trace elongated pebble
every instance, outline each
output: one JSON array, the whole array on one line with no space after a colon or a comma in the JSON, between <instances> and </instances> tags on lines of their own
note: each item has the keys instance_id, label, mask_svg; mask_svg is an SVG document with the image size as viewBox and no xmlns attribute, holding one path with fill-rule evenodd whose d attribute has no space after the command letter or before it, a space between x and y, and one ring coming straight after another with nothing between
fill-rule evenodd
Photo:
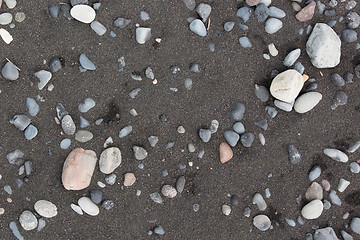
<instances>
[{"instance_id":1,"label":"elongated pebble","mask_svg":"<svg viewBox=\"0 0 360 240\"><path fill-rule=\"evenodd\" d=\"M349 153L353 153L358 150L358 149L360 146L360 141L357 141L355 144L350 147L347 151Z\"/></svg>"},{"instance_id":2,"label":"elongated pebble","mask_svg":"<svg viewBox=\"0 0 360 240\"><path fill-rule=\"evenodd\" d=\"M82 210L78 205L72 204L70 206L77 214L82 215L83 215L83 211Z\"/></svg>"},{"instance_id":3,"label":"elongated pebble","mask_svg":"<svg viewBox=\"0 0 360 240\"><path fill-rule=\"evenodd\" d=\"M2 28L0 28L0 35L3 40L6 44L10 44L13 40L13 38L10 33L6 30Z\"/></svg>"},{"instance_id":4,"label":"elongated pebble","mask_svg":"<svg viewBox=\"0 0 360 240\"><path fill-rule=\"evenodd\" d=\"M11 230L14 236L19 240L24 240L24 238L20 233L16 224L13 220L11 223L10 221L9 227Z\"/></svg>"}]
</instances>

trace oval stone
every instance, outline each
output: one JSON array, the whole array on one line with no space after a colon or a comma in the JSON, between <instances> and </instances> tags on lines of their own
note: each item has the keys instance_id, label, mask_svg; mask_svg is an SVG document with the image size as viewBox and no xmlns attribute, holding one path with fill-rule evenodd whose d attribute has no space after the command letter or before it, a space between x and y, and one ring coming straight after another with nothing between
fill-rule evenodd
<instances>
[{"instance_id":1,"label":"oval stone","mask_svg":"<svg viewBox=\"0 0 360 240\"><path fill-rule=\"evenodd\" d=\"M19 221L24 230L28 231L36 228L38 224L38 221L34 214L30 211L26 210L22 212L19 218Z\"/></svg>"},{"instance_id":2,"label":"oval stone","mask_svg":"<svg viewBox=\"0 0 360 240\"><path fill-rule=\"evenodd\" d=\"M113 172L121 163L122 158L120 149L116 147L111 147L107 149L106 149L101 153L99 163L100 170L102 173L109 174Z\"/></svg>"},{"instance_id":3,"label":"oval stone","mask_svg":"<svg viewBox=\"0 0 360 240\"><path fill-rule=\"evenodd\" d=\"M71 9L70 13L73 18L81 22L86 23L90 23L95 19L96 13L94 9L87 5L79 4L80 5L76 5Z\"/></svg>"},{"instance_id":4,"label":"oval stone","mask_svg":"<svg viewBox=\"0 0 360 240\"><path fill-rule=\"evenodd\" d=\"M299 113L305 113L311 110L319 103L322 98L322 94L317 92L310 92L306 93L297 98L294 105L294 110Z\"/></svg>"},{"instance_id":5,"label":"oval stone","mask_svg":"<svg viewBox=\"0 0 360 240\"><path fill-rule=\"evenodd\" d=\"M306 219L314 219L318 218L322 214L323 208L323 204L321 200L320 200L317 199L312 201L303 207L301 211L302 216Z\"/></svg>"},{"instance_id":6,"label":"oval stone","mask_svg":"<svg viewBox=\"0 0 360 240\"><path fill-rule=\"evenodd\" d=\"M91 199L87 197L82 197L78 200L78 204L83 211L88 214L92 216L95 216L99 214L99 209L97 205L91 201Z\"/></svg>"},{"instance_id":7,"label":"oval stone","mask_svg":"<svg viewBox=\"0 0 360 240\"><path fill-rule=\"evenodd\" d=\"M273 80L270 87L270 91L271 95L277 99L285 102L290 103L297 97L303 86L304 82L303 76L297 71L292 69L289 69L277 75Z\"/></svg>"},{"instance_id":8,"label":"oval stone","mask_svg":"<svg viewBox=\"0 0 360 240\"><path fill-rule=\"evenodd\" d=\"M34 208L37 213L43 217L50 218L55 217L57 214L57 209L56 205L46 200L40 200L35 203Z\"/></svg>"}]
</instances>

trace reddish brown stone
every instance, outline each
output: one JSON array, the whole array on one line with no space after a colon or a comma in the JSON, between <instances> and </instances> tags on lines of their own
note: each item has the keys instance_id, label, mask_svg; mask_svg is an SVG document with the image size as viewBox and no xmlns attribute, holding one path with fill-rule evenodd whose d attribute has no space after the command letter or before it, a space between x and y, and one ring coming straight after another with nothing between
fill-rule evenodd
<instances>
[{"instance_id":1,"label":"reddish brown stone","mask_svg":"<svg viewBox=\"0 0 360 240\"><path fill-rule=\"evenodd\" d=\"M225 163L231 159L232 159L233 155L233 152L229 144L225 142L222 142L219 147L220 159L221 163Z\"/></svg>"},{"instance_id":2,"label":"reddish brown stone","mask_svg":"<svg viewBox=\"0 0 360 240\"><path fill-rule=\"evenodd\" d=\"M313 1L311 2L299 12L296 15L296 19L300 21L301 22L305 22L311 20L313 16L315 11L316 3Z\"/></svg>"},{"instance_id":3,"label":"reddish brown stone","mask_svg":"<svg viewBox=\"0 0 360 240\"><path fill-rule=\"evenodd\" d=\"M254 6L258 5L261 1L262 0L246 0L246 4L250 6Z\"/></svg>"}]
</instances>

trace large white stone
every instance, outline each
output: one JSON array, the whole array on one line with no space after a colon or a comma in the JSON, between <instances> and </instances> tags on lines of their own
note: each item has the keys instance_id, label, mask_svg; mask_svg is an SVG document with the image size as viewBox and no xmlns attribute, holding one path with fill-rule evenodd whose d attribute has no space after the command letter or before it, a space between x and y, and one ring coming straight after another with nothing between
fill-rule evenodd
<instances>
[{"instance_id":1,"label":"large white stone","mask_svg":"<svg viewBox=\"0 0 360 240\"><path fill-rule=\"evenodd\" d=\"M71 9L70 13L73 18L81 22L86 23L91 23L95 18L96 14L95 10L91 7L87 5L79 4L80 5L76 5Z\"/></svg>"},{"instance_id":2,"label":"large white stone","mask_svg":"<svg viewBox=\"0 0 360 240\"><path fill-rule=\"evenodd\" d=\"M297 98L294 105L294 110L299 113L305 113L311 110L319 103L322 98L322 94L317 92L310 92L306 93Z\"/></svg>"},{"instance_id":3,"label":"large white stone","mask_svg":"<svg viewBox=\"0 0 360 240\"><path fill-rule=\"evenodd\" d=\"M289 69L277 75L273 80L270 87L270 92L273 97L284 102L290 103L297 97L303 86L304 82L304 80L302 76L298 71L291 69Z\"/></svg>"},{"instance_id":4,"label":"large white stone","mask_svg":"<svg viewBox=\"0 0 360 240\"><path fill-rule=\"evenodd\" d=\"M306 44L306 50L308 54L313 65L318 68L332 68L336 66L340 63L341 49L341 40L335 32L331 27L324 23L317 23L314 27L312 32Z\"/></svg>"},{"instance_id":5,"label":"large white stone","mask_svg":"<svg viewBox=\"0 0 360 240\"><path fill-rule=\"evenodd\" d=\"M87 197L82 197L78 200L78 204L83 211L88 214L92 216L95 216L99 214L99 209L97 205L91 201L91 199Z\"/></svg>"},{"instance_id":6,"label":"large white stone","mask_svg":"<svg viewBox=\"0 0 360 240\"><path fill-rule=\"evenodd\" d=\"M323 204L321 200L319 200L317 199L310 202L303 207L301 211L302 216L306 219L314 219L319 218L323 211Z\"/></svg>"},{"instance_id":7,"label":"large white stone","mask_svg":"<svg viewBox=\"0 0 360 240\"><path fill-rule=\"evenodd\" d=\"M113 172L121 163L122 158L121 157L121 152L119 148L115 147L111 147L107 149L106 149L101 153L99 163L100 170L102 173L109 174Z\"/></svg>"},{"instance_id":8,"label":"large white stone","mask_svg":"<svg viewBox=\"0 0 360 240\"><path fill-rule=\"evenodd\" d=\"M348 162L348 156L343 152L337 149L328 148L323 150L324 154L336 161L341 162Z\"/></svg>"}]
</instances>

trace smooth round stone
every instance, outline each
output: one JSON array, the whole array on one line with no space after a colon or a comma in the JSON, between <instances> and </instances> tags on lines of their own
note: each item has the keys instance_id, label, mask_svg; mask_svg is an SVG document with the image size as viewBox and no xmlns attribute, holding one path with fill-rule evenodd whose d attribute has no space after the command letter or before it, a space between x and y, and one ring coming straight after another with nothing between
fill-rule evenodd
<instances>
[{"instance_id":1,"label":"smooth round stone","mask_svg":"<svg viewBox=\"0 0 360 240\"><path fill-rule=\"evenodd\" d=\"M201 3L197 5L196 10L196 11L202 19L203 23L204 21L205 23L210 15L211 11L211 6L209 4L203 3Z\"/></svg>"},{"instance_id":2,"label":"smooth round stone","mask_svg":"<svg viewBox=\"0 0 360 240\"><path fill-rule=\"evenodd\" d=\"M343 77L336 73L332 73L330 77L333 84L337 86L341 87L345 85L345 81Z\"/></svg>"},{"instance_id":3,"label":"smooth round stone","mask_svg":"<svg viewBox=\"0 0 360 240\"><path fill-rule=\"evenodd\" d=\"M116 147L111 147L106 149L100 154L99 166L100 170L102 173L109 174L113 172L116 168L120 166L122 160L121 153L120 149Z\"/></svg>"},{"instance_id":4,"label":"smooth round stone","mask_svg":"<svg viewBox=\"0 0 360 240\"><path fill-rule=\"evenodd\" d=\"M80 112L85 113L87 112L94 107L95 107L96 103L95 102L92 98L86 98L83 102L79 104L78 109Z\"/></svg>"},{"instance_id":5,"label":"smooth round stone","mask_svg":"<svg viewBox=\"0 0 360 240\"><path fill-rule=\"evenodd\" d=\"M38 221L34 214L30 211L26 210L22 212L19 218L19 221L23 229L27 231L32 230L36 228L38 224Z\"/></svg>"},{"instance_id":6,"label":"smooth round stone","mask_svg":"<svg viewBox=\"0 0 360 240\"><path fill-rule=\"evenodd\" d=\"M309 203L304 206L301 211L302 216L306 219L314 219L319 218L323 211L323 204L321 200L315 199L317 200L313 200Z\"/></svg>"},{"instance_id":7,"label":"smooth round stone","mask_svg":"<svg viewBox=\"0 0 360 240\"><path fill-rule=\"evenodd\" d=\"M71 8L70 13L73 18L83 23L90 23L95 19L96 13L94 9L87 5L80 4Z\"/></svg>"},{"instance_id":8,"label":"smooth round stone","mask_svg":"<svg viewBox=\"0 0 360 240\"><path fill-rule=\"evenodd\" d=\"M15 0L4 0L4 1L9 9L11 9L15 8L16 4L17 6L17 1Z\"/></svg>"},{"instance_id":9,"label":"smooth round stone","mask_svg":"<svg viewBox=\"0 0 360 240\"><path fill-rule=\"evenodd\" d=\"M265 231L269 229L271 225L271 223L270 218L265 215L258 215L253 218L253 225L258 229L261 231Z\"/></svg>"},{"instance_id":10,"label":"smooth round stone","mask_svg":"<svg viewBox=\"0 0 360 240\"><path fill-rule=\"evenodd\" d=\"M269 16L271 17L280 18L284 18L286 15L286 13L282 10L281 9L274 6L270 6L272 7L269 7Z\"/></svg>"},{"instance_id":11,"label":"smooth round stone","mask_svg":"<svg viewBox=\"0 0 360 240\"><path fill-rule=\"evenodd\" d=\"M139 27L137 28L136 29L136 41L140 44L145 44L145 42L149 40L151 37L151 28Z\"/></svg>"},{"instance_id":12,"label":"smooth round stone","mask_svg":"<svg viewBox=\"0 0 360 240\"><path fill-rule=\"evenodd\" d=\"M319 177L321 173L321 168L319 167L321 166L315 165L311 170L309 174L309 180L312 181L313 181Z\"/></svg>"},{"instance_id":13,"label":"smooth round stone","mask_svg":"<svg viewBox=\"0 0 360 240\"><path fill-rule=\"evenodd\" d=\"M13 80L17 80L19 77L19 72L18 70L13 63L9 62L7 62L2 69L2 76L7 79L13 81Z\"/></svg>"},{"instance_id":14,"label":"smooth round stone","mask_svg":"<svg viewBox=\"0 0 360 240\"><path fill-rule=\"evenodd\" d=\"M225 142L222 142L219 147L220 162L223 163L227 162L232 159L233 155L233 152L229 144Z\"/></svg>"},{"instance_id":15,"label":"smooth round stone","mask_svg":"<svg viewBox=\"0 0 360 240\"><path fill-rule=\"evenodd\" d=\"M285 58L283 62L284 66L285 66L289 67L293 65L299 57L301 53L301 49L297 48L299 49L295 49L290 52Z\"/></svg>"},{"instance_id":16,"label":"smooth round stone","mask_svg":"<svg viewBox=\"0 0 360 240\"><path fill-rule=\"evenodd\" d=\"M306 93L297 98L294 105L294 110L299 113L305 113L311 110L319 103L322 98L322 94L317 92L310 92Z\"/></svg>"},{"instance_id":17,"label":"smooth round stone","mask_svg":"<svg viewBox=\"0 0 360 240\"><path fill-rule=\"evenodd\" d=\"M203 37L206 36L207 32L207 31L204 24L201 20L197 19L196 19L191 22L189 27L191 31L198 35Z\"/></svg>"},{"instance_id":18,"label":"smooth round stone","mask_svg":"<svg viewBox=\"0 0 360 240\"><path fill-rule=\"evenodd\" d=\"M351 172L354 173L359 173L360 171L360 167L358 163L354 162L350 163L349 167Z\"/></svg>"},{"instance_id":19,"label":"smooth round stone","mask_svg":"<svg viewBox=\"0 0 360 240\"><path fill-rule=\"evenodd\" d=\"M55 56L51 58L49 62L49 68L52 73L59 71L62 67L60 59L57 57Z\"/></svg>"},{"instance_id":20,"label":"smooth round stone","mask_svg":"<svg viewBox=\"0 0 360 240\"><path fill-rule=\"evenodd\" d=\"M186 181L186 180L184 176L181 176L177 179L176 184L176 189L178 193L184 192L183 191L185 187Z\"/></svg>"},{"instance_id":21,"label":"smooth round stone","mask_svg":"<svg viewBox=\"0 0 360 240\"><path fill-rule=\"evenodd\" d=\"M60 7L58 6L51 6L47 9L49 10L49 14L52 18L57 19L59 15L60 9Z\"/></svg>"},{"instance_id":22,"label":"smooth round stone","mask_svg":"<svg viewBox=\"0 0 360 240\"><path fill-rule=\"evenodd\" d=\"M132 126L127 126L123 128L122 128L119 133L119 138L123 138L130 134L131 133L133 129Z\"/></svg>"},{"instance_id":23,"label":"smooth round stone","mask_svg":"<svg viewBox=\"0 0 360 240\"><path fill-rule=\"evenodd\" d=\"M93 134L91 132L84 130L79 130L75 135L75 140L79 141L80 142L84 143L91 140L93 138Z\"/></svg>"},{"instance_id":24,"label":"smooth round stone","mask_svg":"<svg viewBox=\"0 0 360 240\"><path fill-rule=\"evenodd\" d=\"M24 132L25 137L27 140L31 140L37 136L38 132L37 128L34 125L30 124L26 129Z\"/></svg>"},{"instance_id":25,"label":"smooth round stone","mask_svg":"<svg viewBox=\"0 0 360 240\"><path fill-rule=\"evenodd\" d=\"M252 203L257 205L260 211L265 211L267 207L267 205L263 197L260 193L257 193L253 196Z\"/></svg>"},{"instance_id":26,"label":"smooth round stone","mask_svg":"<svg viewBox=\"0 0 360 240\"><path fill-rule=\"evenodd\" d=\"M0 36L6 44L10 44L13 40L13 38L10 33L6 30L2 28L0 28Z\"/></svg>"},{"instance_id":27,"label":"smooth round stone","mask_svg":"<svg viewBox=\"0 0 360 240\"><path fill-rule=\"evenodd\" d=\"M170 185L164 185L161 190L162 195L168 198L172 198L176 197L177 193L176 189Z\"/></svg>"},{"instance_id":28,"label":"smooth round stone","mask_svg":"<svg viewBox=\"0 0 360 240\"><path fill-rule=\"evenodd\" d=\"M60 148L64 150L68 149L69 148L71 144L71 140L67 138L63 139L60 143Z\"/></svg>"},{"instance_id":29,"label":"smooth round stone","mask_svg":"<svg viewBox=\"0 0 360 240\"><path fill-rule=\"evenodd\" d=\"M138 160L142 160L146 158L148 154L146 150L142 147L138 146L134 145L136 146L133 146L133 150L135 158Z\"/></svg>"},{"instance_id":30,"label":"smooth round stone","mask_svg":"<svg viewBox=\"0 0 360 240\"><path fill-rule=\"evenodd\" d=\"M265 4L261 3L257 5L255 11L255 16L257 17L258 21L263 22L266 20L269 15L269 10L267 6Z\"/></svg>"},{"instance_id":31,"label":"smooth round stone","mask_svg":"<svg viewBox=\"0 0 360 240\"><path fill-rule=\"evenodd\" d=\"M245 133L241 135L241 139L240 140L244 147L251 147L252 144L255 138L254 134L250 132L245 132Z\"/></svg>"},{"instance_id":32,"label":"smooth round stone","mask_svg":"<svg viewBox=\"0 0 360 240\"><path fill-rule=\"evenodd\" d=\"M342 29L341 35L341 39L346 42L349 43L357 41L358 37L357 36L357 32L352 29L344 29L343 31Z\"/></svg>"},{"instance_id":33,"label":"smooth round stone","mask_svg":"<svg viewBox=\"0 0 360 240\"><path fill-rule=\"evenodd\" d=\"M267 102L269 99L270 94L268 89L266 87L256 84L255 85L255 90L254 88L255 95L259 100L263 102Z\"/></svg>"},{"instance_id":34,"label":"smooth round stone","mask_svg":"<svg viewBox=\"0 0 360 240\"><path fill-rule=\"evenodd\" d=\"M279 19L273 18L269 18L265 23L265 31L269 34L273 34L280 30L283 26L282 20L281 22Z\"/></svg>"},{"instance_id":35,"label":"smooth round stone","mask_svg":"<svg viewBox=\"0 0 360 240\"><path fill-rule=\"evenodd\" d=\"M24 12L19 12L15 14L15 21L19 22L23 22L25 20L26 16Z\"/></svg>"},{"instance_id":36,"label":"smooth round stone","mask_svg":"<svg viewBox=\"0 0 360 240\"><path fill-rule=\"evenodd\" d=\"M40 108L35 99L29 97L27 98L26 99L26 104L29 114L33 117L35 117L38 113L40 110Z\"/></svg>"},{"instance_id":37,"label":"smooth round stone","mask_svg":"<svg viewBox=\"0 0 360 240\"><path fill-rule=\"evenodd\" d=\"M100 190L96 189L92 189L90 192L90 197L92 201L96 204L98 204L102 201L103 197L103 192Z\"/></svg>"},{"instance_id":38,"label":"smooth round stone","mask_svg":"<svg viewBox=\"0 0 360 240\"><path fill-rule=\"evenodd\" d=\"M228 21L230 22L226 22L224 25L224 30L228 32L232 30L235 24L233 21Z\"/></svg>"},{"instance_id":39,"label":"smooth round stone","mask_svg":"<svg viewBox=\"0 0 360 240\"><path fill-rule=\"evenodd\" d=\"M245 125L244 127L243 123L239 122L237 122L233 125L233 129L236 133L241 134L245 133Z\"/></svg>"},{"instance_id":40,"label":"smooth round stone","mask_svg":"<svg viewBox=\"0 0 360 240\"><path fill-rule=\"evenodd\" d=\"M272 81L270 88L270 92L272 96L279 100L284 102L291 103L298 95L302 88L304 84L304 80L302 75L297 71L292 69L289 69L277 75Z\"/></svg>"},{"instance_id":41,"label":"smooth round stone","mask_svg":"<svg viewBox=\"0 0 360 240\"><path fill-rule=\"evenodd\" d=\"M95 21L91 22L90 26L95 32L97 34L100 36L104 35L105 34L107 30L106 27L99 22L98 21Z\"/></svg>"},{"instance_id":42,"label":"smooth round stone","mask_svg":"<svg viewBox=\"0 0 360 240\"><path fill-rule=\"evenodd\" d=\"M321 200L322 200L323 196L323 189L320 184L316 183L318 182L313 182L307 190L305 194L305 196L306 200L311 201L316 199Z\"/></svg>"},{"instance_id":43,"label":"smooth round stone","mask_svg":"<svg viewBox=\"0 0 360 240\"><path fill-rule=\"evenodd\" d=\"M99 214L99 209L97 205L93 202L92 202L90 198L86 197L82 197L78 200L78 204L83 211L88 214L92 216L95 216Z\"/></svg>"},{"instance_id":44,"label":"smooth round stone","mask_svg":"<svg viewBox=\"0 0 360 240\"><path fill-rule=\"evenodd\" d=\"M251 16L253 11L252 8L248 7L249 6L246 6L239 8L236 14L237 18L238 17L245 23L249 20Z\"/></svg>"},{"instance_id":45,"label":"smooth round stone","mask_svg":"<svg viewBox=\"0 0 360 240\"><path fill-rule=\"evenodd\" d=\"M132 173L126 173L124 177L124 183L123 183L125 187L127 187L131 186L135 183L136 179L135 175Z\"/></svg>"},{"instance_id":46,"label":"smooth round stone","mask_svg":"<svg viewBox=\"0 0 360 240\"><path fill-rule=\"evenodd\" d=\"M211 137L211 130L207 129L200 129L199 132L199 136L204 143L206 143L210 141Z\"/></svg>"},{"instance_id":47,"label":"smooth round stone","mask_svg":"<svg viewBox=\"0 0 360 240\"><path fill-rule=\"evenodd\" d=\"M240 138L239 134L232 130L228 130L224 131L224 136L226 140L232 147L236 146L237 143Z\"/></svg>"},{"instance_id":48,"label":"smooth round stone","mask_svg":"<svg viewBox=\"0 0 360 240\"><path fill-rule=\"evenodd\" d=\"M50 218L54 217L58 214L56 205L51 202L44 200L40 200L35 203L34 208L37 213L43 217Z\"/></svg>"},{"instance_id":49,"label":"smooth round stone","mask_svg":"<svg viewBox=\"0 0 360 240\"><path fill-rule=\"evenodd\" d=\"M13 17L11 13L3 13L1 14L0 15L0 24L2 25L6 25L10 23L11 23L11 22L13 18Z\"/></svg>"},{"instance_id":50,"label":"smooth round stone","mask_svg":"<svg viewBox=\"0 0 360 240\"><path fill-rule=\"evenodd\" d=\"M96 67L93 62L90 61L88 57L84 54L81 54L79 58L79 61L82 67L87 70L96 70Z\"/></svg>"},{"instance_id":51,"label":"smooth round stone","mask_svg":"<svg viewBox=\"0 0 360 240\"><path fill-rule=\"evenodd\" d=\"M234 121L238 121L242 120L243 117L245 112L245 105L243 103L239 102L235 104L235 108L230 112L230 116Z\"/></svg>"},{"instance_id":52,"label":"smooth round stone","mask_svg":"<svg viewBox=\"0 0 360 240\"><path fill-rule=\"evenodd\" d=\"M359 234L360 236L360 219L359 217L355 217L353 218L352 219L350 225L350 229L357 234Z\"/></svg>"},{"instance_id":53,"label":"smooth round stone","mask_svg":"<svg viewBox=\"0 0 360 240\"><path fill-rule=\"evenodd\" d=\"M222 213L226 216L230 215L231 211L231 207L229 205L223 204L222 207Z\"/></svg>"},{"instance_id":54,"label":"smooth round stone","mask_svg":"<svg viewBox=\"0 0 360 240\"><path fill-rule=\"evenodd\" d=\"M240 45L244 48L251 48L252 46L252 44L248 38L244 36L245 37L240 37L239 40Z\"/></svg>"}]
</instances>

